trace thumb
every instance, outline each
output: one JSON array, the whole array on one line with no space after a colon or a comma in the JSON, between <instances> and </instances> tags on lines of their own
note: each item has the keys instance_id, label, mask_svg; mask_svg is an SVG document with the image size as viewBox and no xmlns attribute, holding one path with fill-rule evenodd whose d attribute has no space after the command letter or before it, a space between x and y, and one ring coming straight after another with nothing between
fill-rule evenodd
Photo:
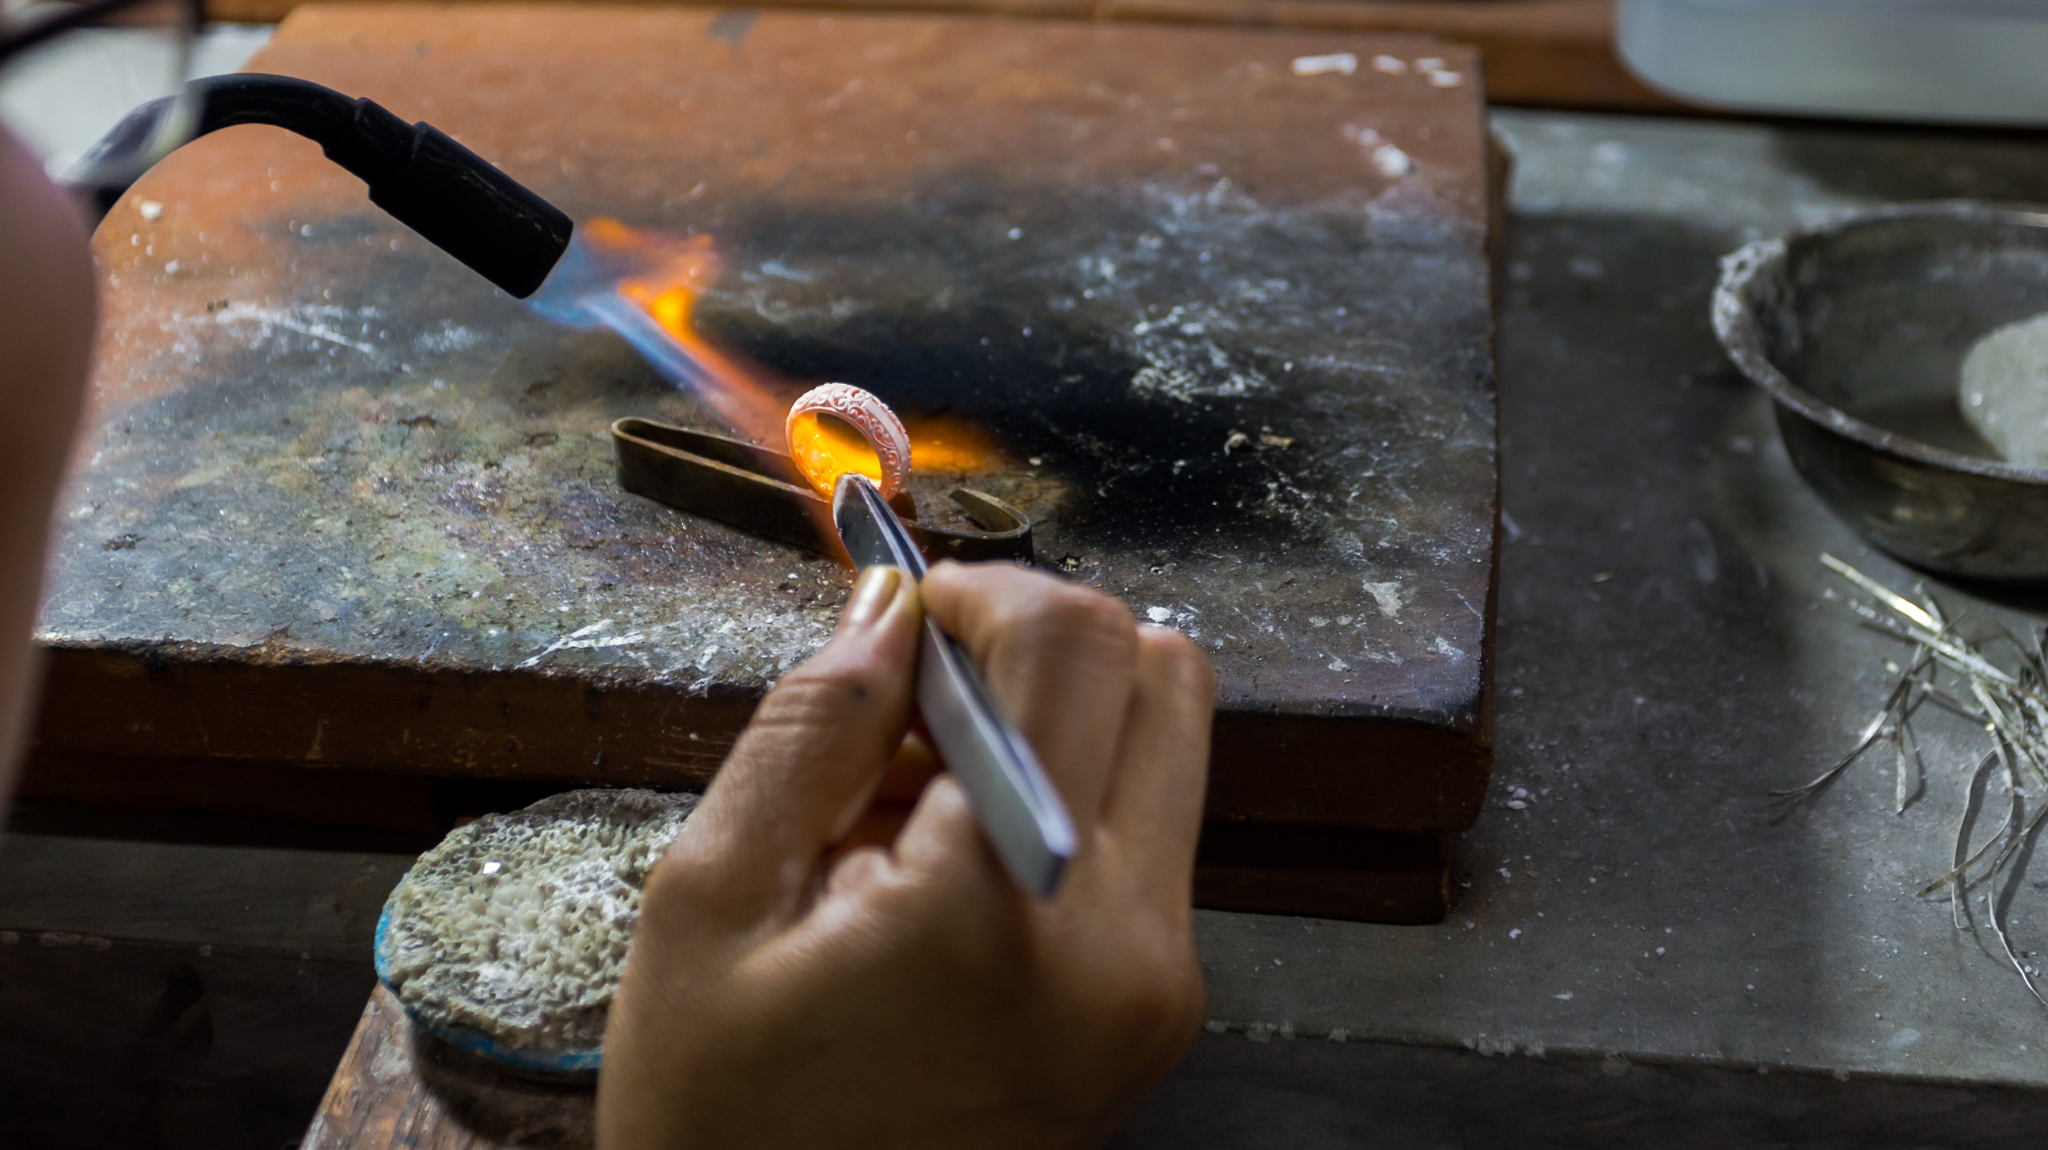
<instances>
[{"instance_id":1,"label":"thumb","mask_svg":"<svg viewBox=\"0 0 2048 1150\"><path fill-rule=\"evenodd\" d=\"M664 879L693 887L698 910L752 923L767 918L791 919L803 911L823 853L847 834L868 805L909 725L921 612L916 582L898 568L877 566L862 572L831 641L809 660L786 674L761 702L699 806L670 850Z\"/></svg>"}]
</instances>

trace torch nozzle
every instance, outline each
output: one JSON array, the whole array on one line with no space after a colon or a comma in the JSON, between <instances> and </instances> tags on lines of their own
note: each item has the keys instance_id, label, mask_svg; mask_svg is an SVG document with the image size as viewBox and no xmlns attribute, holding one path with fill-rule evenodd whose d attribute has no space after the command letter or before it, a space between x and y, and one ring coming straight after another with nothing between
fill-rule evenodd
<instances>
[{"instance_id":1,"label":"torch nozzle","mask_svg":"<svg viewBox=\"0 0 2048 1150\"><path fill-rule=\"evenodd\" d=\"M226 127L257 123L283 128L319 143L328 158L365 181L371 202L516 298L532 296L567 249L575 225L567 215L441 131L426 123L408 123L368 98L354 98L310 81L248 72L193 80L182 94L144 104L109 132L81 162L88 181L95 170L123 174L119 181L100 180L97 192L105 208L156 158L165 118L189 114L195 122L177 143Z\"/></svg>"}]
</instances>

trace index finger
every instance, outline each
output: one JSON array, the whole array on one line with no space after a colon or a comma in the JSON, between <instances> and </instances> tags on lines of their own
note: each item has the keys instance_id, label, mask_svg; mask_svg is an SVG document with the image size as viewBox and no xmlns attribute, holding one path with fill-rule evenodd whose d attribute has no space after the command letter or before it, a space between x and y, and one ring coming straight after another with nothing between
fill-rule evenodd
<instances>
[{"instance_id":1,"label":"index finger","mask_svg":"<svg viewBox=\"0 0 2048 1150\"><path fill-rule=\"evenodd\" d=\"M929 615L968 650L1004 711L1035 750L1068 807L1084 850L1093 832L1110 779L1120 735L1136 679L1137 640L1135 620L1121 603L1099 592L1047 574L1008 564L963 565L946 561L934 567L923 583L923 597Z\"/></svg>"}]
</instances>

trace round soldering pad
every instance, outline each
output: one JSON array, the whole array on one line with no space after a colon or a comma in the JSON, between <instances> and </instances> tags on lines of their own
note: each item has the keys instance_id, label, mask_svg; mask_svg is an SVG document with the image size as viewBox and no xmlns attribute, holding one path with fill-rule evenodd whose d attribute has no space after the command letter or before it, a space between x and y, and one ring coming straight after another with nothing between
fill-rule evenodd
<instances>
[{"instance_id":1,"label":"round soldering pad","mask_svg":"<svg viewBox=\"0 0 2048 1150\"><path fill-rule=\"evenodd\" d=\"M698 796L639 790L590 790L558 794L515 813L487 816L457 829L415 863L388 898L373 941L376 976L395 993L417 1026L461 1049L514 1070L547 1077L586 1078L598 1070L604 1031L648 876L694 808Z\"/></svg>"}]
</instances>

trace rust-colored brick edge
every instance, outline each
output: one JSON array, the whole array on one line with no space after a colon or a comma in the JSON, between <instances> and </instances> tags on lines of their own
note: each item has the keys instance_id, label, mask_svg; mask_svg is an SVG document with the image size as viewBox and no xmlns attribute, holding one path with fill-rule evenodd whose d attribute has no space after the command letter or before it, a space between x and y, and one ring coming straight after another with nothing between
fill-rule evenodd
<instances>
[{"instance_id":1,"label":"rust-colored brick edge","mask_svg":"<svg viewBox=\"0 0 2048 1150\"><path fill-rule=\"evenodd\" d=\"M51 650L34 751L48 761L154 760L174 772L179 761L332 767L416 775L610 785L703 786L714 773L757 702L752 694L701 695L645 684L606 686L532 672L409 671L362 662L247 659L247 652L188 652L178 659L59 647ZM1491 747L1481 732L1457 733L1417 725L1297 716L1233 715L1218 723L1207 806L1209 820L1437 831L1466 829L1477 816L1491 766Z\"/></svg>"},{"instance_id":2,"label":"rust-colored brick edge","mask_svg":"<svg viewBox=\"0 0 2048 1150\"><path fill-rule=\"evenodd\" d=\"M1231 25L1358 32L1408 32L1434 34L1478 47L1484 56L1487 99L1499 104L1669 112L1684 107L1640 83L1620 62L1613 47L1616 0L790 0L769 0L749 7L932 13L968 13L1062 19L1088 19ZM273 23L284 18L301 0L209 0L206 11L213 20Z\"/></svg>"}]
</instances>

